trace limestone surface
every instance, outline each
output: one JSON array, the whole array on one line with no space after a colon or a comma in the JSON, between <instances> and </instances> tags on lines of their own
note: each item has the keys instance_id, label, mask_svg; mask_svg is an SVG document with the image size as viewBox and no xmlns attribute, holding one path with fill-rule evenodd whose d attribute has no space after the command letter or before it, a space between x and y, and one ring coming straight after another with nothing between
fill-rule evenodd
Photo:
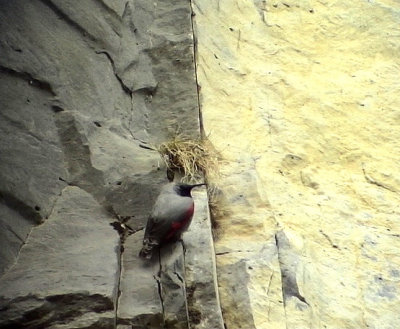
<instances>
[{"instance_id":1,"label":"limestone surface","mask_svg":"<svg viewBox=\"0 0 400 329\"><path fill-rule=\"evenodd\" d=\"M400 7L397 1L285 1L193 0L194 22L197 44L196 63L204 130L221 157L220 175L211 180L220 188L221 200L219 213L217 238L215 245L221 302L226 328L321 328L340 329L361 328L392 329L400 327L399 239L400 183L398 177L400 158L399 146L400 68L400 41L398 30L400 19Z\"/></svg>"}]
</instances>

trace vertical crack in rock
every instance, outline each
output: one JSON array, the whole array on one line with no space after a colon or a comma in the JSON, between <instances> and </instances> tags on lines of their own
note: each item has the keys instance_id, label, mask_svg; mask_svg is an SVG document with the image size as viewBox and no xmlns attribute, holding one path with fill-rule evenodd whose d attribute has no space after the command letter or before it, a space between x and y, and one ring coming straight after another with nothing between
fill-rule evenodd
<instances>
[{"instance_id":1,"label":"vertical crack in rock","mask_svg":"<svg viewBox=\"0 0 400 329\"><path fill-rule=\"evenodd\" d=\"M282 291L285 309L286 314L286 304L287 300L291 297L295 297L304 303L308 305L308 304L304 297L300 294L296 279L297 256L292 250L289 242L286 236L283 231L280 231L275 234L275 239L278 255L279 264L281 273L282 285Z\"/></svg>"},{"instance_id":2,"label":"vertical crack in rock","mask_svg":"<svg viewBox=\"0 0 400 329\"><path fill-rule=\"evenodd\" d=\"M162 295L162 289L161 285L160 278L156 276L154 276L154 278L156 282L158 287L158 292L160 301L162 308L162 312L163 318L164 320L164 313L165 315L164 307L164 303Z\"/></svg>"},{"instance_id":3,"label":"vertical crack in rock","mask_svg":"<svg viewBox=\"0 0 400 329\"><path fill-rule=\"evenodd\" d=\"M160 290L163 306L163 310L165 327L169 329L188 329L189 325L188 311L184 275L184 261L182 244L178 243L175 243L163 246L160 250L160 271L159 275L161 291Z\"/></svg>"},{"instance_id":4,"label":"vertical crack in rock","mask_svg":"<svg viewBox=\"0 0 400 329\"><path fill-rule=\"evenodd\" d=\"M207 228L207 233L203 232L203 235L210 234L211 246L209 253L211 257L207 256L202 259L203 263L196 261L196 265L193 267L193 261L198 259L192 255L189 255L191 265L186 266L186 249L184 243L183 246L184 251L183 256L183 261L186 267L185 276L188 281L185 282L188 323L190 328L201 327L208 324L212 324L215 328L225 326L218 287L218 280L216 268L215 252L212 234L212 220L208 216L208 222L211 223L209 228ZM193 61L194 77L196 85L196 91L200 136L204 138L204 130L202 113L200 95L201 87L199 83L197 66L198 52L198 46L194 18L195 14L193 1L189 0L190 18L190 24L192 36L193 48ZM188 268L200 270L203 276L201 279L199 276L189 274L188 280ZM207 190L205 203L208 205L205 213L209 214L208 201L208 192ZM211 273L211 275L208 279L206 287L203 280L207 280L204 276ZM203 268L207 266L213 270L209 272ZM210 288L211 283L214 283L214 289ZM200 243L205 243L207 238ZM209 297L212 301L207 300ZM202 307L198 306L203 303ZM207 177L203 178L207 181Z\"/></svg>"},{"instance_id":5,"label":"vertical crack in rock","mask_svg":"<svg viewBox=\"0 0 400 329\"><path fill-rule=\"evenodd\" d=\"M114 74L120 85L123 91L129 96L130 100L130 115L128 121L127 129L132 138L136 141L138 141L142 143L146 144L148 143L144 141L139 139L135 136L134 135L131 128L133 123L134 106L133 97L133 92L132 88L128 87L124 81L124 79L117 73L117 69L115 65L115 62L110 53L104 50L100 51L96 51L97 54L102 54L106 56L110 63ZM141 145L139 146L153 150L155 149L148 147ZM156 86L155 88L151 90L151 93L155 92Z\"/></svg>"},{"instance_id":6,"label":"vertical crack in rock","mask_svg":"<svg viewBox=\"0 0 400 329\"><path fill-rule=\"evenodd\" d=\"M117 251L118 259L118 273L116 283L116 289L115 312L115 328L117 328L118 322L119 301L122 291L121 287L122 275L122 261L123 255L125 248L124 244L127 237L128 236L142 230L143 227L136 230L132 230L129 226L122 222L118 215L114 215L118 218L118 220L109 224L119 233L119 237L118 252Z\"/></svg>"},{"instance_id":7,"label":"vertical crack in rock","mask_svg":"<svg viewBox=\"0 0 400 329\"><path fill-rule=\"evenodd\" d=\"M121 282L122 262L122 256L124 249L123 242L120 233L120 238L118 248L119 249L117 253L118 257L118 270L116 286L116 290L115 309L115 313L114 328L117 328L118 320L118 313L119 299L121 292Z\"/></svg>"},{"instance_id":8,"label":"vertical crack in rock","mask_svg":"<svg viewBox=\"0 0 400 329\"><path fill-rule=\"evenodd\" d=\"M154 278L157 284L158 289L158 293L162 309L162 313L163 319L165 319L165 315L164 302L162 294L161 275L162 270L161 255L159 251L157 251L158 255L159 270L158 271L157 276L154 276Z\"/></svg>"},{"instance_id":9,"label":"vertical crack in rock","mask_svg":"<svg viewBox=\"0 0 400 329\"><path fill-rule=\"evenodd\" d=\"M128 230L123 237L123 247L121 261L121 270L119 287L120 292L117 311L117 328L156 329L164 328L163 309L164 302L162 292L161 281L159 277L160 269L160 261L156 252L151 260L144 260L139 257L139 251L142 245L143 234L136 230ZM116 221L112 226L116 225Z\"/></svg>"},{"instance_id":10,"label":"vertical crack in rock","mask_svg":"<svg viewBox=\"0 0 400 329\"><path fill-rule=\"evenodd\" d=\"M195 79L197 90L197 102L199 118L200 128L200 132L202 135L204 131L203 126L203 122L201 109L200 96L200 87L198 79L197 66L197 58L198 54L197 45L197 39L195 33L195 27L193 18L195 14L193 9L193 5L192 0L190 0L190 7L191 13L190 17L191 23L192 32L193 46L193 51L194 71Z\"/></svg>"},{"instance_id":11,"label":"vertical crack in rock","mask_svg":"<svg viewBox=\"0 0 400 329\"><path fill-rule=\"evenodd\" d=\"M115 72L129 87L131 91L131 113L128 124L128 129L133 139L145 143L136 136L137 135L144 139L149 139L149 131L153 115L158 115L157 110L152 107L153 96L155 95L158 85L160 79L156 79L154 75L157 70L150 56L154 46L152 42L152 29L146 24L157 21L157 13L150 10L150 6L138 3L136 8L132 8L132 3L127 2L122 17L124 28L123 32L129 42L137 47L131 47L127 44L127 50L120 52L116 63ZM131 61L124 61L127 51L131 57ZM143 18L147 16L149 22L145 22ZM159 53L155 61L160 62ZM163 79L166 79L168 74L163 74ZM164 107L167 103L162 103L159 105ZM155 121L163 121L159 119ZM163 29L167 28L164 25Z\"/></svg>"},{"instance_id":12,"label":"vertical crack in rock","mask_svg":"<svg viewBox=\"0 0 400 329\"><path fill-rule=\"evenodd\" d=\"M129 133L133 139L142 143L146 144L146 142L135 137L131 129L131 128L133 121L134 106L133 101L133 89L126 85L123 78L117 73L117 70L114 59L112 57L109 52L105 51L106 50L102 50L100 51L96 51L96 54L102 54L106 56L110 63L114 74L120 85L122 89L130 98L130 115L127 129ZM153 93L156 88L156 86L153 91ZM151 149L153 148L148 148Z\"/></svg>"}]
</instances>

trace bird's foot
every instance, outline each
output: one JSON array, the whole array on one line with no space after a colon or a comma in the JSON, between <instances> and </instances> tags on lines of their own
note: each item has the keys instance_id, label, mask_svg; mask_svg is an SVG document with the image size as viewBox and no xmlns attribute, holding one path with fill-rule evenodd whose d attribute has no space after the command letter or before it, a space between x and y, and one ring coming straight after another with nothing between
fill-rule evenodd
<instances>
[{"instance_id":1,"label":"bird's foot","mask_svg":"<svg viewBox=\"0 0 400 329\"><path fill-rule=\"evenodd\" d=\"M183 253L185 256L186 252L186 247L183 239L181 238L180 238L176 241L179 242L180 242L182 246L183 250Z\"/></svg>"}]
</instances>

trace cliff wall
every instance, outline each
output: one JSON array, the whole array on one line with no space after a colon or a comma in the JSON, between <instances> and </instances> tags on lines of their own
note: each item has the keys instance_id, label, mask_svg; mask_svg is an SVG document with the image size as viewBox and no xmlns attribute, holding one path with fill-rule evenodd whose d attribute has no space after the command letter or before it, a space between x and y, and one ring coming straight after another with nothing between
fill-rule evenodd
<instances>
[{"instance_id":1,"label":"cliff wall","mask_svg":"<svg viewBox=\"0 0 400 329\"><path fill-rule=\"evenodd\" d=\"M399 196L400 84L399 36L400 6L396 1L286 1L236 0L122 1L0 0L0 328L134 328L249 329L352 328L399 329L400 256ZM205 135L219 156L218 171L205 177L210 187L195 193L196 211L191 228L181 243L164 248L151 264L138 259L145 222L161 185L167 181L166 168L154 147L178 133L192 140Z\"/></svg>"},{"instance_id":2,"label":"cliff wall","mask_svg":"<svg viewBox=\"0 0 400 329\"><path fill-rule=\"evenodd\" d=\"M215 243L222 310L227 328L336 328L400 328L399 306L400 279L398 270L400 263L399 215L400 187L399 119L400 99L399 61L400 40L398 29L400 21L400 7L397 1L241 1L230 0L214 1L194 0L195 34L198 40L197 57L197 76L201 89L201 108L205 132L222 157L219 177L213 178L220 188L221 208L219 212L217 239Z\"/></svg>"}]
</instances>

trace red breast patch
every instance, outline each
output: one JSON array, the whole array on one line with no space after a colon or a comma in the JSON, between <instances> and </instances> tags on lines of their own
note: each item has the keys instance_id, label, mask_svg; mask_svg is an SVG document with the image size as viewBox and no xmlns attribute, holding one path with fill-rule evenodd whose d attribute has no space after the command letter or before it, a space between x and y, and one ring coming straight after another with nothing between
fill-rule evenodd
<instances>
[{"instance_id":1,"label":"red breast patch","mask_svg":"<svg viewBox=\"0 0 400 329\"><path fill-rule=\"evenodd\" d=\"M192 203L191 207L187 210L185 214L185 218L181 221L175 221L171 223L171 229L168 233L165 238L165 240L168 240L175 236L175 235L180 233L190 222L194 213L194 203Z\"/></svg>"}]
</instances>

